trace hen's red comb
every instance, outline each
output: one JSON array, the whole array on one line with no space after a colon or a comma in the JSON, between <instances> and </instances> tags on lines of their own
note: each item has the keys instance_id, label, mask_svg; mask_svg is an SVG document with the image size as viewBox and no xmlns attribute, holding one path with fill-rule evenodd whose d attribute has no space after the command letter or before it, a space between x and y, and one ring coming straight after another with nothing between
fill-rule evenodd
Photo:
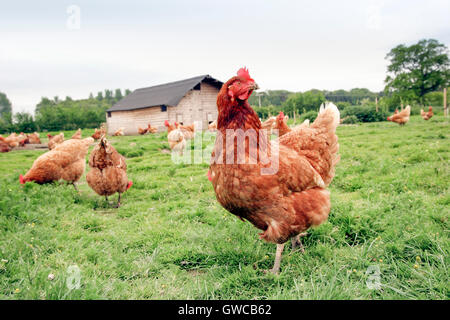
<instances>
[{"instance_id":1,"label":"hen's red comb","mask_svg":"<svg viewBox=\"0 0 450 320\"><path fill-rule=\"evenodd\" d=\"M133 184L132 180L131 182L130 180L127 185L127 189L128 191L129 187L130 189Z\"/></svg>"},{"instance_id":2,"label":"hen's red comb","mask_svg":"<svg viewBox=\"0 0 450 320\"><path fill-rule=\"evenodd\" d=\"M165 127L166 125L168 128L169 124L168 120L165 120L164 125L165 123Z\"/></svg>"},{"instance_id":3,"label":"hen's red comb","mask_svg":"<svg viewBox=\"0 0 450 320\"><path fill-rule=\"evenodd\" d=\"M25 184L25 182L24 178L22 174L20 174L19 178L20 184Z\"/></svg>"},{"instance_id":4,"label":"hen's red comb","mask_svg":"<svg viewBox=\"0 0 450 320\"><path fill-rule=\"evenodd\" d=\"M207 175L209 181L212 181L212 179L211 175L210 170L208 170Z\"/></svg>"},{"instance_id":5,"label":"hen's red comb","mask_svg":"<svg viewBox=\"0 0 450 320\"><path fill-rule=\"evenodd\" d=\"M237 76L243 78L247 80L254 80L250 77L248 69L245 67L242 68L240 68L237 73Z\"/></svg>"}]
</instances>

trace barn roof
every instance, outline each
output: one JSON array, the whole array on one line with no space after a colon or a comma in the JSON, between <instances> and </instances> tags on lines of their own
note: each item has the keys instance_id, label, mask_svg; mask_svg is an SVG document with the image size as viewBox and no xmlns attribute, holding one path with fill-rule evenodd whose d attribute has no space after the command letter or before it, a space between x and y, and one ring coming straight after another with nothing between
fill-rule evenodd
<instances>
[{"instance_id":1,"label":"barn roof","mask_svg":"<svg viewBox=\"0 0 450 320\"><path fill-rule=\"evenodd\" d=\"M133 110L163 105L170 106L176 106L187 93L201 82L206 82L220 89L223 83L220 81L215 79L208 75L199 76L174 82L149 87L137 89L119 101L106 111L108 112L113 111L122 111Z\"/></svg>"}]
</instances>

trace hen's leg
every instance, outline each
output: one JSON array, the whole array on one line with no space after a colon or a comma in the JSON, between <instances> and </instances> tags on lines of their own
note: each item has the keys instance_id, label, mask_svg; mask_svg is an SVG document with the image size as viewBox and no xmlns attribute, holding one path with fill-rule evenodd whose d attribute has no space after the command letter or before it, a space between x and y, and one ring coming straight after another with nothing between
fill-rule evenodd
<instances>
[{"instance_id":1,"label":"hen's leg","mask_svg":"<svg viewBox=\"0 0 450 320\"><path fill-rule=\"evenodd\" d=\"M79 193L79 191L75 183L73 181L72 184L76 191Z\"/></svg>"},{"instance_id":2,"label":"hen's leg","mask_svg":"<svg viewBox=\"0 0 450 320\"><path fill-rule=\"evenodd\" d=\"M107 203L108 201L108 196L105 195L105 199Z\"/></svg>"},{"instance_id":3,"label":"hen's leg","mask_svg":"<svg viewBox=\"0 0 450 320\"><path fill-rule=\"evenodd\" d=\"M118 196L118 201L116 207L116 208L120 207L121 194L119 191Z\"/></svg>"},{"instance_id":4,"label":"hen's leg","mask_svg":"<svg viewBox=\"0 0 450 320\"><path fill-rule=\"evenodd\" d=\"M277 244L277 246L275 260L273 268L269 270L274 274L279 274L281 259L283 250L284 250L285 243L281 244Z\"/></svg>"},{"instance_id":5,"label":"hen's leg","mask_svg":"<svg viewBox=\"0 0 450 320\"><path fill-rule=\"evenodd\" d=\"M301 237L303 237L307 235L307 233L305 232L303 233L301 233L296 236L292 238L291 239L292 246L292 250L297 250L295 249L300 248L300 250L303 254L304 252L304 248L301 241Z\"/></svg>"}]
</instances>

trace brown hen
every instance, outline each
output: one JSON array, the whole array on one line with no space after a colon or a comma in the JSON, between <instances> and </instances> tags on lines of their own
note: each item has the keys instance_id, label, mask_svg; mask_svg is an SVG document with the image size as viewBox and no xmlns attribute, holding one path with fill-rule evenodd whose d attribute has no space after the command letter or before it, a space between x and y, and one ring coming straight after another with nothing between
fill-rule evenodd
<instances>
[{"instance_id":1,"label":"brown hen","mask_svg":"<svg viewBox=\"0 0 450 320\"><path fill-rule=\"evenodd\" d=\"M88 184L99 196L105 196L106 201L108 201L107 197L117 192L118 194L117 208L120 206L121 194L131 187L132 182L128 180L126 172L127 168L125 158L117 152L113 146L102 136L98 145L94 147L89 160L90 171L87 173L86 178Z\"/></svg>"},{"instance_id":2,"label":"brown hen","mask_svg":"<svg viewBox=\"0 0 450 320\"><path fill-rule=\"evenodd\" d=\"M292 238L293 247L301 246L300 237L310 227L318 225L326 220L330 211L330 195L326 188L333 179L336 165L339 160L338 151L339 147L335 131L339 121L339 112L336 106L330 103L321 109L317 118L311 126L293 130L277 139L271 144L265 134L260 134L261 123L257 115L247 101L253 91L258 88L246 69L239 69L237 77L233 77L223 85L217 97L218 115L218 134L212 157L209 174L218 201L225 209L241 218L249 221L261 231L260 238L278 245L272 273L278 273L280 268L281 255L286 241ZM234 136L239 136L239 132L254 133L256 142L252 143L247 139L234 139ZM227 130L234 130L235 134L230 142L225 139ZM238 148L244 151L239 153Z\"/></svg>"}]
</instances>

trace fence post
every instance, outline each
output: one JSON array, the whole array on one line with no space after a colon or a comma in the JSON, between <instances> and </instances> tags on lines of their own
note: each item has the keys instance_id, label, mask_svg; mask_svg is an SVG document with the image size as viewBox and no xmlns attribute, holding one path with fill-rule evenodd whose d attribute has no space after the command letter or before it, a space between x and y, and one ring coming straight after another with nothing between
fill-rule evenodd
<instances>
[{"instance_id":1,"label":"fence post","mask_svg":"<svg viewBox=\"0 0 450 320\"><path fill-rule=\"evenodd\" d=\"M443 91L443 99L444 115L446 117L448 117L448 113L447 98L447 88L445 87Z\"/></svg>"},{"instance_id":2,"label":"fence post","mask_svg":"<svg viewBox=\"0 0 450 320\"><path fill-rule=\"evenodd\" d=\"M378 112L378 97L375 97L376 108L376 112Z\"/></svg>"}]
</instances>

